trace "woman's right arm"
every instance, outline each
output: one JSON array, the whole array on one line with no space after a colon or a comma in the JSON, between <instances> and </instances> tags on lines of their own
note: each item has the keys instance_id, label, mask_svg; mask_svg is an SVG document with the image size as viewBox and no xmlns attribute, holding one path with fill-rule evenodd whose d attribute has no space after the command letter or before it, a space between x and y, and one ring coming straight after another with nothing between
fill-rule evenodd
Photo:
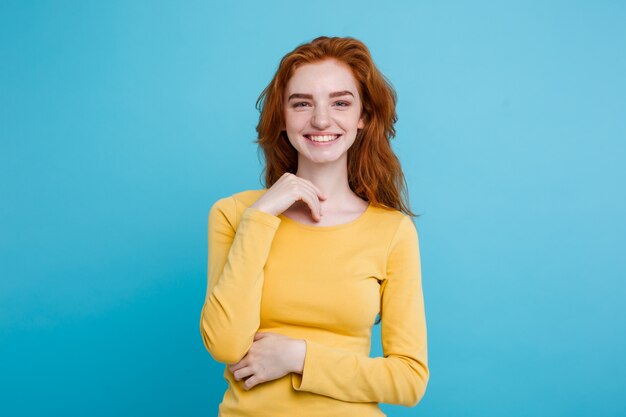
<instances>
[{"instance_id":1,"label":"woman's right arm","mask_svg":"<svg viewBox=\"0 0 626 417\"><path fill-rule=\"evenodd\" d=\"M252 345L260 324L260 308L265 266L273 239L281 220L276 216L252 207L246 207L241 214L241 219L237 223L237 201L231 196L219 200L211 207L208 218L208 273L207 292L201 313L200 328L205 347L216 361L229 364L240 362Z\"/></svg>"}]
</instances>

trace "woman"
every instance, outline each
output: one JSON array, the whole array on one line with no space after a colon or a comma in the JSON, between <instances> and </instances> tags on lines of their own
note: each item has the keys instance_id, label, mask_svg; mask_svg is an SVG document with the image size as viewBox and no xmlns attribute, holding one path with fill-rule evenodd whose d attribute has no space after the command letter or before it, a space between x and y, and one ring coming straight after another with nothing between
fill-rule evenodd
<instances>
[{"instance_id":1,"label":"woman","mask_svg":"<svg viewBox=\"0 0 626 417\"><path fill-rule=\"evenodd\" d=\"M320 37L295 49L282 59L276 74L259 98L258 144L265 151L267 188L243 191L218 200L211 208L208 221L209 247L207 294L199 325L205 346L215 360L227 364L224 374L229 386L220 405L220 416L384 416L378 402L415 406L423 397L429 377L426 330L417 232L406 203L400 198L405 179L389 142L394 135L396 93L375 66L365 45L356 39ZM369 358L371 330L378 313L382 323L382 343L385 357Z\"/></svg>"}]
</instances>

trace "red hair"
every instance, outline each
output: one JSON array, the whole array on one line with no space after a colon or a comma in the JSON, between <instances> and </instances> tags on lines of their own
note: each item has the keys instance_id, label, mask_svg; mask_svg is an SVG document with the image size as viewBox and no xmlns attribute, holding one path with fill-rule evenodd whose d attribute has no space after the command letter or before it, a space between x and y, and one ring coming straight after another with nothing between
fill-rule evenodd
<instances>
[{"instance_id":1,"label":"red hair","mask_svg":"<svg viewBox=\"0 0 626 417\"><path fill-rule=\"evenodd\" d=\"M390 140L395 137L396 107L397 96L393 87L383 74L377 69L365 44L358 40L350 37L331 37L321 36L308 43L301 44L281 59L278 69L272 80L260 95L255 106L261 112L256 130L258 135L256 142L263 151L266 163L265 170L265 187L269 188L286 172L297 173L297 151L291 144L282 128L284 121L283 95L288 82L298 67L305 64L315 63L328 59L334 59L347 65L351 70L357 84L363 107L364 128L359 130L353 144L348 151L347 164L349 185L353 192L373 205L396 209L408 215L415 217L410 208L405 178L398 159L391 147Z\"/></svg>"}]
</instances>

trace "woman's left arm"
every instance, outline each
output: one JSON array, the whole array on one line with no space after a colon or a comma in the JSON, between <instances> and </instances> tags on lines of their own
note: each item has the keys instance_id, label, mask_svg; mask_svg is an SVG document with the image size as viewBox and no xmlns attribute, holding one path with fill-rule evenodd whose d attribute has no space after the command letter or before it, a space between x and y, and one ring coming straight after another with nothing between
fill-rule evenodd
<instances>
[{"instance_id":1,"label":"woman's left arm","mask_svg":"<svg viewBox=\"0 0 626 417\"><path fill-rule=\"evenodd\" d=\"M421 268L417 230L409 217L404 215L391 242L387 263L387 276L381 287L381 306L383 357L372 358L307 340L303 373L292 373L292 387L298 391L306 391L350 402L379 402L414 407L424 395L429 378L429 369L427 363L427 336L424 304L421 280Z\"/></svg>"}]
</instances>

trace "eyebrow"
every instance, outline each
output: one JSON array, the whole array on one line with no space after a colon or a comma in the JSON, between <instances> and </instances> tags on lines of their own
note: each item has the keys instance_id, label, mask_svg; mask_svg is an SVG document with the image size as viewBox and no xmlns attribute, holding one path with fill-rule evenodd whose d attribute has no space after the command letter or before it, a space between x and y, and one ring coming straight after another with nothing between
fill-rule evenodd
<instances>
[{"instance_id":1,"label":"eyebrow","mask_svg":"<svg viewBox=\"0 0 626 417\"><path fill-rule=\"evenodd\" d=\"M288 101L295 98L307 99L311 99L314 97L310 94L294 93L289 96ZM338 97L346 95L352 95L354 98L354 94L347 90L343 90L345 91L341 91L333 92L329 94L329 98L331 98Z\"/></svg>"}]
</instances>

